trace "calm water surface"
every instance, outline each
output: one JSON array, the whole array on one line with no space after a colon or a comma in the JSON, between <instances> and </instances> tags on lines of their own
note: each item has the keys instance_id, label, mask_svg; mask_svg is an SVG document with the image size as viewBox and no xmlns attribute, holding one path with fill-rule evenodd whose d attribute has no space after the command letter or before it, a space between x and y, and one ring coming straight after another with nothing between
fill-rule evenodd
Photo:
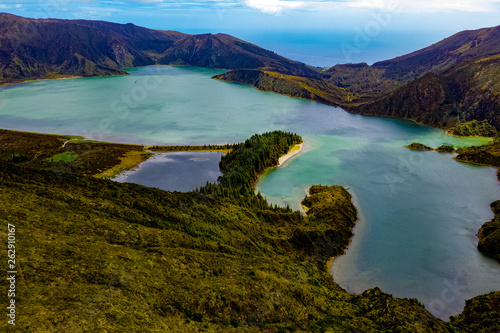
<instances>
[{"instance_id":1,"label":"calm water surface","mask_svg":"<svg viewBox=\"0 0 500 333\"><path fill-rule=\"evenodd\" d=\"M211 144L240 142L254 134L278 129L292 131L302 135L306 142L303 153L263 177L257 187L272 203L289 204L297 209L311 184L338 184L351 187L361 218L355 229L355 236L346 254L333 262L332 273L335 280L348 291L357 292L376 286L399 297L417 297L434 314L443 318L462 312L465 299L500 289L500 264L481 255L476 249L477 239L475 235L481 224L493 218L488 204L500 198L500 189L493 168L473 166L452 160L453 155L407 150L404 145L416 141L435 147L444 144L459 146L486 143L485 139L461 139L445 135L442 130L417 125L407 121L367 117L349 114L340 109L316 103L258 91L250 87L212 80L211 76L223 71L184 67L156 66L130 69L131 76L34 82L0 89L0 127L49 133L78 134L94 139L132 143L155 144ZM153 187L164 181L170 182L180 169L171 168L173 161L164 161L164 166L152 173ZM138 172L156 164L161 161L152 161L140 167ZM163 155L159 160L171 158ZM179 178L177 186L184 182Z\"/></svg>"},{"instance_id":2,"label":"calm water surface","mask_svg":"<svg viewBox=\"0 0 500 333\"><path fill-rule=\"evenodd\" d=\"M207 181L211 183L216 183L218 177L222 175L219 169L219 163L223 154L219 152L178 152L174 153L160 153L151 158L134 169L123 173L113 179L120 182L128 182L135 183L150 187L154 187L169 191L176 191L187 192L206 185Z\"/></svg>"}]
</instances>

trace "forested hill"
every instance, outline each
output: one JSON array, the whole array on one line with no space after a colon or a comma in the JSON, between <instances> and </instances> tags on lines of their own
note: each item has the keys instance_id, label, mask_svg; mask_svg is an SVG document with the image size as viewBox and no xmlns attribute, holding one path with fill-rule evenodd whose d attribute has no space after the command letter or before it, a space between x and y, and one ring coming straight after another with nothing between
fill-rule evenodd
<instances>
[{"instance_id":1,"label":"forested hill","mask_svg":"<svg viewBox=\"0 0 500 333\"><path fill-rule=\"evenodd\" d=\"M234 69L239 68L264 68L283 73L293 73L297 75L316 76L317 72L304 64L292 61L255 45L225 34L215 34L191 35L173 31L163 31L147 29L130 24L118 24L100 21L45 19L30 19L3 13L0 16L0 83L14 83L29 79L54 78L65 76L91 76L124 75L123 68L158 64L167 64L188 65L212 68Z\"/></svg>"}]
</instances>

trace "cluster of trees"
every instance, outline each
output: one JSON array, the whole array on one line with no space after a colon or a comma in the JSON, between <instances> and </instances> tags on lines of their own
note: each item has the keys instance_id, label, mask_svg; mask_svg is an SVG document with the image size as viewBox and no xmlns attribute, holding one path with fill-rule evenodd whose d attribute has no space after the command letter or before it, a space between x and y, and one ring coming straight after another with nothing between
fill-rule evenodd
<instances>
[{"instance_id":1,"label":"cluster of trees","mask_svg":"<svg viewBox=\"0 0 500 333\"><path fill-rule=\"evenodd\" d=\"M148 147L149 150L157 152L175 152L180 151L178 152L193 151L208 151L206 150L215 151L227 151L232 150L233 144L218 145L208 145L187 145L165 146L156 145L154 146Z\"/></svg>"},{"instance_id":2,"label":"cluster of trees","mask_svg":"<svg viewBox=\"0 0 500 333\"><path fill-rule=\"evenodd\" d=\"M220 168L224 175L218 178L218 184L208 184L197 191L217 197L231 198L241 204L247 207L266 209L272 208L279 209L276 207L271 207L261 195L254 193L254 186L257 181L259 176L268 168L277 166L279 161L280 156L284 155L288 152L290 148L297 144L302 143L302 139L299 135L281 131L275 131L262 134L256 134L243 143L237 144L232 146L232 151L222 157L220 164Z\"/></svg>"},{"instance_id":3,"label":"cluster of trees","mask_svg":"<svg viewBox=\"0 0 500 333\"><path fill-rule=\"evenodd\" d=\"M337 186L313 186L310 191L311 196L302 203L309 208L307 217L275 207L270 209L259 194L255 194L251 185L266 167L276 165L278 157L301 138L288 133L275 132L253 137L222 159L221 167L225 173L218 184L210 184L196 192L179 193L92 177L90 171L112 162L108 160L126 150L123 145L99 145L79 155L86 160L63 175L42 163L49 157L63 153L62 144L66 138L33 134L0 134L0 193L0 223L13 223L20 232L16 236L16 242L23 251L18 257L20 283L16 303L19 313L34 313L32 309L45 309L22 319L24 331L127 331L178 332L352 332L479 332L490 326L489 331L499 331L498 316L499 292L477 297L469 302L463 314L446 323L431 316L416 300L396 299L376 288L359 295L350 295L333 281L326 267L327 259L343 252L349 241L356 214L347 191ZM30 157L26 163L14 163L5 161L17 153ZM7 331L8 323L0 322L0 332ZM2 279L0 287L7 287L8 280Z\"/></svg>"}]
</instances>

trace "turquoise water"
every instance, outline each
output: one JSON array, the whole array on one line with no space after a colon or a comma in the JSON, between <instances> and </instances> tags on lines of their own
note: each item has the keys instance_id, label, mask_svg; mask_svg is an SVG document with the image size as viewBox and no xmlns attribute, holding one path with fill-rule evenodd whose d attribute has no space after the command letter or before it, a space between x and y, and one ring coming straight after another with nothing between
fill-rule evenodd
<instances>
[{"instance_id":1,"label":"turquoise water","mask_svg":"<svg viewBox=\"0 0 500 333\"><path fill-rule=\"evenodd\" d=\"M340 109L313 102L258 91L250 87L212 80L211 76L223 71L186 67L156 66L130 69L131 76L107 78L90 78L50 81L39 81L0 89L0 128L52 133L84 135L91 139L148 144L211 144L239 142L254 134L278 129L292 131L302 135L306 142L303 152L268 174L256 186L272 203L289 204L296 209L311 184L337 184L348 186L355 197L361 218L355 230L355 236L346 254L333 262L332 273L337 283L353 293L377 286L399 297L417 297L434 314L443 318L461 312L465 299L494 290L500 290L500 264L481 255L476 248L477 240L475 235L481 224L493 218L489 203L500 198L500 188L493 168L473 166L452 160L453 155L407 150L404 145L416 141L435 147L445 143L460 146L485 143L486 139L464 139L447 136L442 130L417 125L408 121L377 118L349 114Z\"/></svg>"}]
</instances>

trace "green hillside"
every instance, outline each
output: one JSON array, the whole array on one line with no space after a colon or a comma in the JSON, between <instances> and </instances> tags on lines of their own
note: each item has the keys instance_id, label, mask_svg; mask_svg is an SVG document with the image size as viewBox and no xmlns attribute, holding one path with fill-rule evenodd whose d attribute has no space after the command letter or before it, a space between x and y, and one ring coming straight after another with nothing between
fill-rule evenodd
<instances>
[{"instance_id":1,"label":"green hillside","mask_svg":"<svg viewBox=\"0 0 500 333\"><path fill-rule=\"evenodd\" d=\"M242 332L354 332L453 332L453 327L430 315L416 300L396 299L376 288L359 295L351 295L335 284L327 270L328 258L341 254L347 246L357 214L348 192L337 186L314 186L303 204L309 208L307 217L288 209L270 206L246 186L222 181L220 187L208 186L198 192L172 193L132 184L123 184L84 175L78 168L68 168L66 172L54 172L50 165L43 167L38 156L28 154L30 150L44 150L44 156L50 155L50 142L54 142L54 153L60 153L54 140L66 140L67 137L14 132L11 145L4 148L0 163L1 223L15 225L18 268L16 302L17 322L26 332L61 331ZM221 165L229 180L240 167L248 180L240 184L252 184L251 178L263 167L277 163L276 156L287 151L286 146L301 139L293 134L275 132L255 136L233 149ZM484 315L476 321L467 320L467 325L499 319ZM105 149L111 151L124 149L122 145L109 144ZM9 328L3 320L0 326L3 332ZM38 147L30 145L35 138L41 143ZM11 159L17 151L24 159ZM4 240L7 229L0 231ZM4 141L11 131L4 131ZM5 288L8 280L2 279Z\"/></svg>"}]
</instances>

